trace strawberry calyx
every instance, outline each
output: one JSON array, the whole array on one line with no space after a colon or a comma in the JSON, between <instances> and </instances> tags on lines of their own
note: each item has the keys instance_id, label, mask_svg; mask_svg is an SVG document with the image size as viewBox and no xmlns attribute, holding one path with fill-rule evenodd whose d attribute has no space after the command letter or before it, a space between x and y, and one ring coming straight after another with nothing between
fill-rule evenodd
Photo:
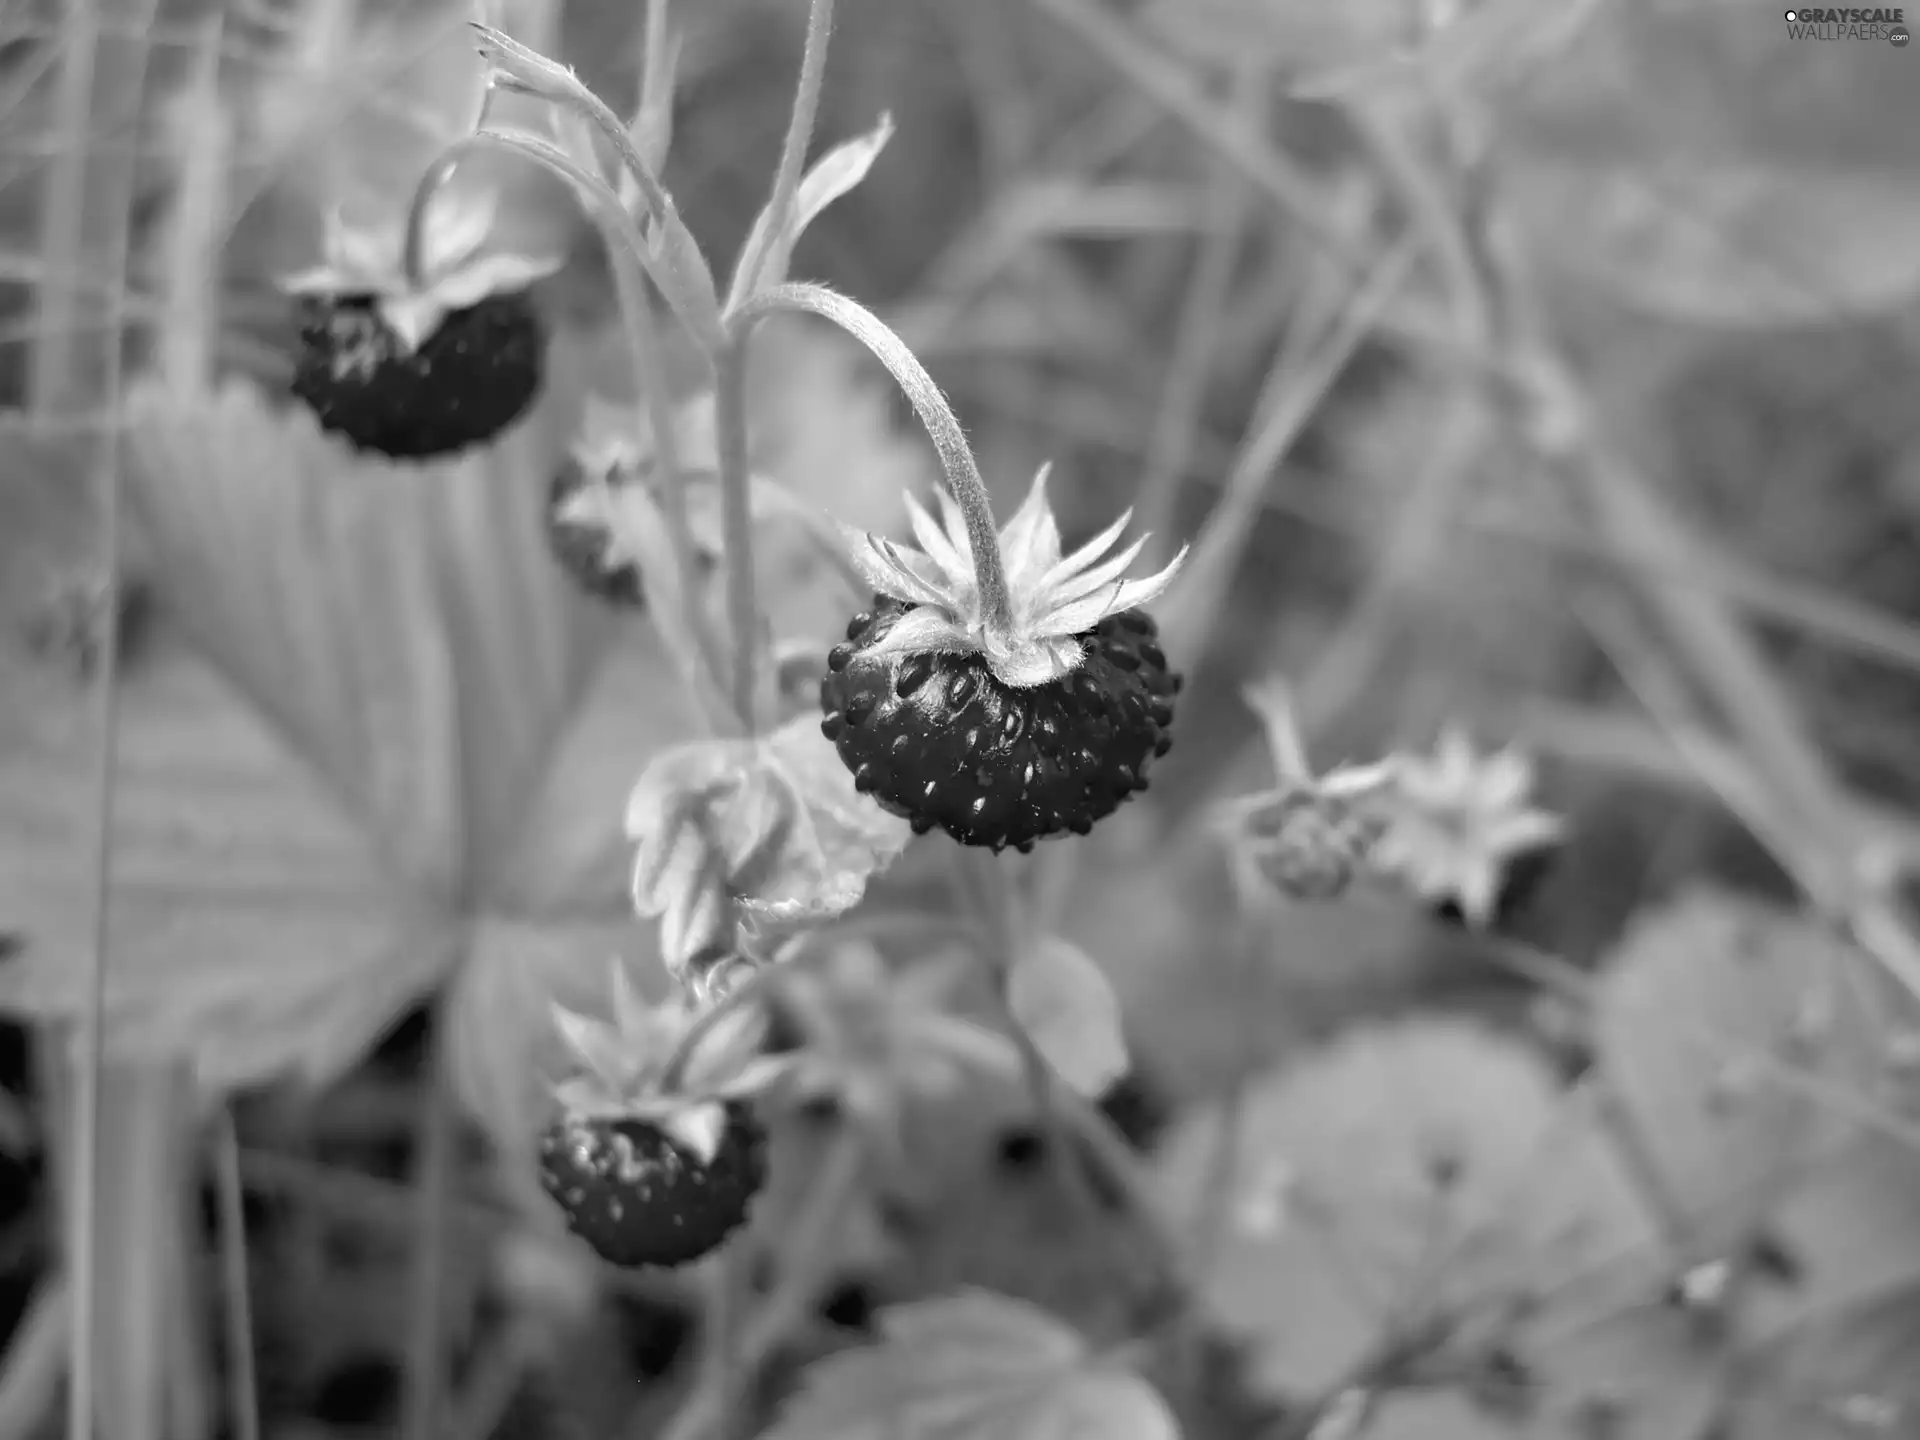
<instances>
[{"instance_id":1,"label":"strawberry calyx","mask_svg":"<svg viewBox=\"0 0 1920 1440\"><path fill-rule=\"evenodd\" d=\"M561 270L565 257L527 255L488 246L498 208L497 191L440 192L422 220L420 282L408 273L406 224L387 219L372 225L349 223L341 206L330 209L323 222L322 263L282 278L278 288L292 296L319 299L371 298L380 317L409 352L418 349L449 315L472 307L491 296L516 292Z\"/></svg>"},{"instance_id":2,"label":"strawberry calyx","mask_svg":"<svg viewBox=\"0 0 1920 1440\"><path fill-rule=\"evenodd\" d=\"M552 1088L555 1101L566 1116L573 1119L645 1120L704 1163L712 1163L726 1132L728 1102L745 1098L761 1083L749 1064L760 1052L766 1029L765 1011L753 1005L736 1005L715 1016L683 992L657 1005L640 996L625 968L614 962L610 1017L587 1015L554 1003L551 1010L556 1029L578 1069Z\"/></svg>"},{"instance_id":3,"label":"strawberry calyx","mask_svg":"<svg viewBox=\"0 0 1920 1440\"><path fill-rule=\"evenodd\" d=\"M938 491L939 519L911 494L907 496L908 515L920 548L916 550L876 535L843 526L853 565L876 592L912 607L866 654L873 659L918 652L979 653L996 679L1011 689L1026 689L1058 681L1079 669L1086 656L1085 635L1107 618L1148 604L1168 588L1186 559L1186 546L1166 567L1144 578L1124 578L1146 543L1145 535L1114 553L1131 517L1130 510L1077 550L1064 555L1059 527L1046 495L1050 466L1041 466L1022 505L996 536L998 567L1005 586L1005 615L997 615L980 579L966 511L947 489Z\"/></svg>"}]
</instances>

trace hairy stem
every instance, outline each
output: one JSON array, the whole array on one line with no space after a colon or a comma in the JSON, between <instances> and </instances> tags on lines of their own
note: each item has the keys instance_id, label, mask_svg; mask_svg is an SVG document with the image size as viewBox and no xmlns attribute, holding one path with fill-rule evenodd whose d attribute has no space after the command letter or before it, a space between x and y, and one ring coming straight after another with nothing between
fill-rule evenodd
<instances>
[{"instance_id":1,"label":"hairy stem","mask_svg":"<svg viewBox=\"0 0 1920 1440\"><path fill-rule=\"evenodd\" d=\"M1012 629L1011 611L990 497L964 431L939 386L897 334L860 304L818 284L790 283L773 288L745 301L732 319L736 336L761 317L782 311L811 314L829 320L866 345L900 385L933 443L947 484L965 517L983 617L989 633L1006 634Z\"/></svg>"},{"instance_id":2,"label":"hairy stem","mask_svg":"<svg viewBox=\"0 0 1920 1440\"><path fill-rule=\"evenodd\" d=\"M772 220L769 245L759 254L749 258L742 293L750 294L769 265L783 275L792 241L788 234L807 151L815 127L824 75L833 14L833 0L811 0L800 73L768 210Z\"/></svg>"},{"instance_id":3,"label":"hairy stem","mask_svg":"<svg viewBox=\"0 0 1920 1440\"><path fill-rule=\"evenodd\" d=\"M759 613L754 565L747 399L750 321L733 325L729 342L718 357L715 400L728 623L732 641L731 698L741 724L748 735L758 734L756 708L759 644Z\"/></svg>"}]
</instances>

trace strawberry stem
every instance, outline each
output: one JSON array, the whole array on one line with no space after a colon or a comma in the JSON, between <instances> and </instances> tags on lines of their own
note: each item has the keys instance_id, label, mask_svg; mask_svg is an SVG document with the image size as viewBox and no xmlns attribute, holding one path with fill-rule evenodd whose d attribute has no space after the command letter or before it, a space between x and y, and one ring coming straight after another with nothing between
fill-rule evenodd
<instances>
[{"instance_id":1,"label":"strawberry stem","mask_svg":"<svg viewBox=\"0 0 1920 1440\"><path fill-rule=\"evenodd\" d=\"M791 229L806 153L816 122L825 69L833 12L833 0L811 0L799 80L768 209L771 220L767 245L760 253L746 257L741 293L750 294L770 265L776 279L783 279L793 241Z\"/></svg>"},{"instance_id":2,"label":"strawberry stem","mask_svg":"<svg viewBox=\"0 0 1920 1440\"><path fill-rule=\"evenodd\" d=\"M1004 638L1012 634L1012 616L991 500L964 431L939 386L899 336L862 305L823 286L811 283L788 283L747 299L730 317L729 327L737 339L762 317L783 311L811 314L829 320L866 345L898 382L934 444L947 485L962 511L968 534L984 627L989 637Z\"/></svg>"},{"instance_id":3,"label":"strawberry stem","mask_svg":"<svg viewBox=\"0 0 1920 1440\"><path fill-rule=\"evenodd\" d=\"M759 644L759 615L753 559L753 536L746 384L749 352L747 327L737 326L716 360L715 423L717 432L723 551L727 582L727 612L732 641L731 697L742 727L748 736L757 735L756 704Z\"/></svg>"}]
</instances>

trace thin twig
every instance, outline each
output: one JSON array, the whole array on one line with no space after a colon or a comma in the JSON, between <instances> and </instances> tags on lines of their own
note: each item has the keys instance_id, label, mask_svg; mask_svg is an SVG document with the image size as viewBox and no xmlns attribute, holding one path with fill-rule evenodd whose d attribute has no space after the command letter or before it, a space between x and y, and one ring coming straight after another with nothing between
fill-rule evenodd
<instances>
[{"instance_id":1,"label":"thin twig","mask_svg":"<svg viewBox=\"0 0 1920 1440\"><path fill-rule=\"evenodd\" d=\"M962 426L943 392L905 342L879 318L854 301L818 284L788 283L750 297L734 313L731 323L736 338L764 316L784 311L812 314L830 321L864 344L887 369L908 399L934 445L947 485L964 513L984 622L990 633L1004 634L1011 630L1012 618L991 500Z\"/></svg>"},{"instance_id":2,"label":"thin twig","mask_svg":"<svg viewBox=\"0 0 1920 1440\"><path fill-rule=\"evenodd\" d=\"M450 1047L444 1009L437 1007L419 1126L414 1199L414 1263L406 1337L406 1395L403 1434L407 1440L437 1440L443 1413L447 1348L445 1317L448 1272L447 1229L443 1222L452 1198L456 1145L456 1116L448 1068Z\"/></svg>"},{"instance_id":3,"label":"thin twig","mask_svg":"<svg viewBox=\"0 0 1920 1440\"><path fill-rule=\"evenodd\" d=\"M94 621L97 626L96 805L92 942L83 970L84 1006L78 1035L70 1237L72 1352L68 1391L69 1440L93 1440L95 1420L94 1334L98 1293L95 1212L98 1185L104 1031L112 918L121 683L120 628L123 497L120 427L109 427L99 438L92 483L100 498L104 576ZM70 12L66 63L85 72L62 97L62 133L74 138L78 189L55 199L72 207L70 248L58 253L61 261L79 267L90 185L85 184L99 18L94 0L80 0ZM36 402L41 409L63 409L81 382L69 335L41 337L54 347L58 368L38 369L43 357L36 346ZM108 410L118 412L122 362L121 315L125 285L119 278L107 293L102 395ZM108 275L125 277L130 241L129 196L118 195L104 258ZM62 242L61 217L54 216L44 237L49 248ZM74 313L70 304L49 316L55 322Z\"/></svg>"},{"instance_id":4,"label":"thin twig","mask_svg":"<svg viewBox=\"0 0 1920 1440\"><path fill-rule=\"evenodd\" d=\"M1168 651L1197 649L1210 629L1249 539L1270 478L1409 273L1417 251L1417 241L1403 240L1384 258L1347 305L1338 323L1302 372L1279 368L1269 379L1257 422L1242 448L1218 504L1196 540L1184 571L1162 609Z\"/></svg>"},{"instance_id":5,"label":"thin twig","mask_svg":"<svg viewBox=\"0 0 1920 1440\"><path fill-rule=\"evenodd\" d=\"M222 1104L215 1117L213 1143L219 1218L219 1240L227 1338L230 1420L236 1440L261 1440L244 1204L238 1142L231 1107Z\"/></svg>"}]
</instances>

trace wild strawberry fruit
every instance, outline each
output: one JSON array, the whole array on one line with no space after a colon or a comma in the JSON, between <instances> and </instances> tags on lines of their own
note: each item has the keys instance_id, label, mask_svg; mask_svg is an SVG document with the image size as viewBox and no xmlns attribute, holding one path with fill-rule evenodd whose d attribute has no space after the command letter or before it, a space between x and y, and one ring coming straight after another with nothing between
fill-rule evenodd
<instances>
[{"instance_id":1,"label":"wild strawberry fruit","mask_svg":"<svg viewBox=\"0 0 1920 1440\"><path fill-rule=\"evenodd\" d=\"M679 1055L702 1012L688 999L652 1006L637 994L623 969L615 967L611 1021L554 1008L555 1024L582 1070L555 1088L560 1111L539 1137L541 1183L575 1233L606 1261L623 1267L677 1267L711 1252L747 1220L751 1202L767 1179L767 1132L746 1100L746 1069L764 1045L765 1012L745 1006L713 1020L687 1055Z\"/></svg>"},{"instance_id":2,"label":"wild strawberry fruit","mask_svg":"<svg viewBox=\"0 0 1920 1440\"><path fill-rule=\"evenodd\" d=\"M350 227L336 211L327 222L324 264L282 282L282 288L301 300L301 348L291 388L327 430L341 435L357 448L408 461L458 452L496 437L524 415L536 399L543 381L546 333L526 293L530 283L561 268L561 260L485 250L497 203L492 193L465 197L443 191L430 210L423 238L424 284L410 281L403 260L404 237L391 225L370 231Z\"/></svg>"},{"instance_id":3,"label":"wild strawberry fruit","mask_svg":"<svg viewBox=\"0 0 1920 1440\"><path fill-rule=\"evenodd\" d=\"M962 844L1027 851L1042 838L1084 833L1147 785L1150 764L1168 751L1180 677L1170 670L1152 619L1141 607L1167 587L1181 560L1145 580L1121 579L1145 541L1109 556L1128 516L1064 559L1042 469L1023 505L997 536L1007 601L999 615L982 596L964 514L944 491L941 523L909 496L909 512L922 554L870 535L854 535L853 560L877 591L873 610L854 616L820 686L824 730L861 791L924 834L938 826Z\"/></svg>"},{"instance_id":4,"label":"wild strawberry fruit","mask_svg":"<svg viewBox=\"0 0 1920 1440\"><path fill-rule=\"evenodd\" d=\"M616 607L639 609L646 603L640 562L629 529L620 522L619 495L625 487L641 483L633 472L616 465L601 471L576 454L564 463L550 484L546 517L549 546L561 566L583 591Z\"/></svg>"},{"instance_id":5,"label":"wild strawberry fruit","mask_svg":"<svg viewBox=\"0 0 1920 1440\"><path fill-rule=\"evenodd\" d=\"M571 1114L555 1119L542 1136L540 1148L542 1186L561 1208L570 1229L607 1262L621 1267L679 1267L710 1253L746 1221L752 1200L767 1180L767 1132L746 1104L733 1100L720 1105L717 1136L708 1151L673 1132L672 1122L635 1115Z\"/></svg>"}]
</instances>

